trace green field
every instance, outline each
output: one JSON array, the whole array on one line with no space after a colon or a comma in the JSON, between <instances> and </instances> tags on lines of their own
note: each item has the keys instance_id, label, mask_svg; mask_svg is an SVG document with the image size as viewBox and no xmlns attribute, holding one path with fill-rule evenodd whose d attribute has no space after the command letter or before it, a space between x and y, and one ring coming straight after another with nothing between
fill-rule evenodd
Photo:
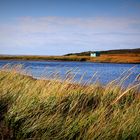
<instances>
[{"instance_id":1,"label":"green field","mask_svg":"<svg viewBox=\"0 0 140 140\"><path fill-rule=\"evenodd\" d=\"M138 82L129 86L130 87L124 88L122 85L128 74L126 74L119 82L113 81L104 86L97 83L90 85L85 85L73 84L67 79L63 82L55 79L49 80L36 80L29 76L22 75L17 72L17 68L8 71L4 70L6 69L0 70L0 139L3 140L48 140L116 140L136 140L140 139L140 83Z\"/></svg>"}]
</instances>

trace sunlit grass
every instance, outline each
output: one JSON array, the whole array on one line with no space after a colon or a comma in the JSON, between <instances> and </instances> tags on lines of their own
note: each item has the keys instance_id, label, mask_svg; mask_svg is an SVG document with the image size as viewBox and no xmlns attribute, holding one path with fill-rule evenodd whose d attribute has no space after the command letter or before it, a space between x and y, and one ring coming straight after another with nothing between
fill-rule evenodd
<instances>
[{"instance_id":1,"label":"sunlit grass","mask_svg":"<svg viewBox=\"0 0 140 140\"><path fill-rule=\"evenodd\" d=\"M90 140L94 139L105 140L110 140L114 139L118 140L125 139L140 139L140 83L139 80L125 88L119 84L119 80L115 80L109 83L105 87L97 83L89 85L72 84L67 78L65 81L55 80L42 80L44 79L37 80L25 75L19 74L20 70L20 66L10 70L4 69L0 70L0 135L0 139L9 140L7 139L22 140L30 139L39 140L37 139L46 140ZM121 79L126 80L127 75Z\"/></svg>"},{"instance_id":2,"label":"sunlit grass","mask_svg":"<svg viewBox=\"0 0 140 140\"><path fill-rule=\"evenodd\" d=\"M85 56L78 56L74 55L66 56L0 56L0 60L43 60L60 61L82 61L97 62L114 63L140 63L140 54L130 53L131 54L127 53L129 54L102 54L100 55L102 56L98 57L93 58L95 57Z\"/></svg>"}]
</instances>

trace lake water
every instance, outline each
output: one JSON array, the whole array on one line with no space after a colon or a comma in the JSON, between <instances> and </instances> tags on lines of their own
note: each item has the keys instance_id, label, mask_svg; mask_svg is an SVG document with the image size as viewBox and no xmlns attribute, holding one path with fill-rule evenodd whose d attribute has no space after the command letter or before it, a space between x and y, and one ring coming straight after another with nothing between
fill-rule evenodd
<instances>
[{"instance_id":1,"label":"lake water","mask_svg":"<svg viewBox=\"0 0 140 140\"><path fill-rule=\"evenodd\" d=\"M121 76L121 77L124 75L123 72L127 75L127 72L125 72L133 67L134 67L131 71L132 73L127 80L127 84L131 83L135 79L138 74L140 74L140 64L119 64L105 63L101 63L81 62L69 62L49 61L18 61L0 60L0 68L7 64L8 64L12 66L18 64L22 64L27 73L27 74L31 75L36 78L47 78L60 77L61 79L65 79L66 77L66 72L68 77L69 74L69 77L75 75L75 77L73 81L79 82L80 78L82 82L88 82L92 83L96 81L97 81L103 84L106 84L111 81ZM96 76L93 77L95 78L92 78L95 74L96 72Z\"/></svg>"}]
</instances>

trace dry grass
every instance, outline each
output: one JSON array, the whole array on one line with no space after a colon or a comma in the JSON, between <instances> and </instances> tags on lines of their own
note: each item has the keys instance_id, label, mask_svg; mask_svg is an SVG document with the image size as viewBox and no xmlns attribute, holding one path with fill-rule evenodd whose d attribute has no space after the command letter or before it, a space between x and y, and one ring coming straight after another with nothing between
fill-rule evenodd
<instances>
[{"instance_id":1,"label":"dry grass","mask_svg":"<svg viewBox=\"0 0 140 140\"><path fill-rule=\"evenodd\" d=\"M53 61L51 60L56 61L85 61L89 59L89 57L87 56L0 56L0 60L49 60Z\"/></svg>"},{"instance_id":2,"label":"dry grass","mask_svg":"<svg viewBox=\"0 0 140 140\"><path fill-rule=\"evenodd\" d=\"M128 53L130 54L103 54L99 57L94 58L89 56L78 56L74 55L70 56L0 56L0 60L45 60L62 61L85 61L94 62L115 63L140 63L140 54Z\"/></svg>"},{"instance_id":3,"label":"dry grass","mask_svg":"<svg viewBox=\"0 0 140 140\"><path fill-rule=\"evenodd\" d=\"M101 86L100 84L95 84L86 86L80 85L70 84L68 80L64 81L50 80L36 80L31 77L19 74L15 69L10 71L0 70L0 135L0 139L7 140L13 139L14 140L27 140L31 139L36 140L92 140L96 139L103 140L126 140L131 139L133 140L140 139L140 94L139 92L140 84L139 82L124 89L117 81L113 81L109 83L105 86Z\"/></svg>"},{"instance_id":4,"label":"dry grass","mask_svg":"<svg viewBox=\"0 0 140 140\"><path fill-rule=\"evenodd\" d=\"M90 58L90 61L95 62L101 62L116 63L140 63L140 54L103 54L105 55L100 55L102 56L94 58Z\"/></svg>"}]
</instances>

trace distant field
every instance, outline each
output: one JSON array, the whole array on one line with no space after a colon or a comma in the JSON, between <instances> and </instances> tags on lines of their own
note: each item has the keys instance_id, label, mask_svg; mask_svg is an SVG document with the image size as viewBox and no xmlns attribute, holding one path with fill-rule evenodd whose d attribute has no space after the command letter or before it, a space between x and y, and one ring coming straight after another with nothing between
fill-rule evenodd
<instances>
[{"instance_id":1,"label":"distant field","mask_svg":"<svg viewBox=\"0 0 140 140\"><path fill-rule=\"evenodd\" d=\"M61 61L86 61L93 62L110 63L140 63L140 54L138 53L128 53L124 54L101 54L101 56L95 58L88 56L79 56L75 55L63 56L6 56L2 55L0 56L0 60L44 60Z\"/></svg>"},{"instance_id":2,"label":"distant field","mask_svg":"<svg viewBox=\"0 0 140 140\"><path fill-rule=\"evenodd\" d=\"M140 54L104 54L99 57L94 58L90 58L90 61L93 62L102 62L117 63L140 63Z\"/></svg>"}]
</instances>

